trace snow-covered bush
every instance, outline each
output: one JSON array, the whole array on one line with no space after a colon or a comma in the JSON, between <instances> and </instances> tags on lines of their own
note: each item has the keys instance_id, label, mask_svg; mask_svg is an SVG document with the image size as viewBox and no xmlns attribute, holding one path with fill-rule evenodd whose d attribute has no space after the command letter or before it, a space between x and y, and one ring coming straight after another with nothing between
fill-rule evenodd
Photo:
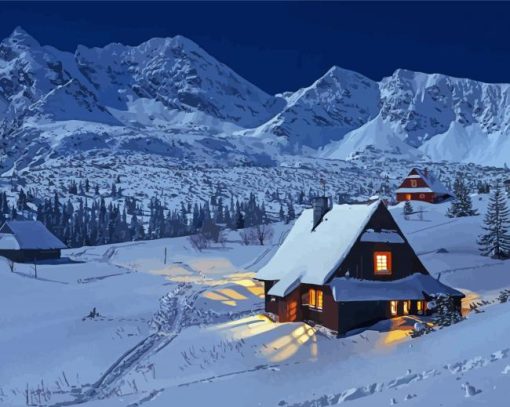
<instances>
[{"instance_id":1,"label":"snow-covered bush","mask_svg":"<svg viewBox=\"0 0 510 407\"><path fill-rule=\"evenodd\" d=\"M506 303L510 297L510 290L506 289L499 292L498 299L500 303Z\"/></svg>"},{"instance_id":2,"label":"snow-covered bush","mask_svg":"<svg viewBox=\"0 0 510 407\"><path fill-rule=\"evenodd\" d=\"M427 309L433 313L432 317L430 322L416 322L413 327L409 335L413 338L421 336L432 332L436 329L440 329L457 323L463 320L464 318L459 311L452 297L444 295L439 295L427 303Z\"/></svg>"},{"instance_id":3,"label":"snow-covered bush","mask_svg":"<svg viewBox=\"0 0 510 407\"><path fill-rule=\"evenodd\" d=\"M412 332L411 330L410 335L413 339L414 338L427 334L433 331L433 329L429 324L422 322L416 322L413 327Z\"/></svg>"},{"instance_id":4,"label":"snow-covered bush","mask_svg":"<svg viewBox=\"0 0 510 407\"><path fill-rule=\"evenodd\" d=\"M439 327L440 329L457 323L463 320L464 318L459 311L456 306L452 297L444 295L440 295L436 297L435 302L436 303L435 314L433 318L434 325Z\"/></svg>"},{"instance_id":5,"label":"snow-covered bush","mask_svg":"<svg viewBox=\"0 0 510 407\"><path fill-rule=\"evenodd\" d=\"M209 240L201 233L197 233L197 234L189 236L188 240L193 248L199 251L201 251L209 247Z\"/></svg>"}]
</instances>

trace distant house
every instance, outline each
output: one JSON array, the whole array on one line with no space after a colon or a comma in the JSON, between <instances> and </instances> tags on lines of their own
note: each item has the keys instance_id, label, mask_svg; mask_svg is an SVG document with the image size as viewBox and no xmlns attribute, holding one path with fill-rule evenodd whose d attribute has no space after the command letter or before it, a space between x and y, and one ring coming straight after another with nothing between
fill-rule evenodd
<instances>
[{"instance_id":1,"label":"distant house","mask_svg":"<svg viewBox=\"0 0 510 407\"><path fill-rule=\"evenodd\" d=\"M380 200L369 204L337 205L329 206L327 198L321 197L314 200L313 209L304 210L285 240L269 263L257 273L256 278L264 282L265 290L265 311L274 315L279 322L308 321L325 326L341 335L352 329L372 324L379 320L410 314L423 314L427 312L427 303L434 295L443 294L453 297L456 306L460 309L462 293L441 283L429 274L384 204Z\"/></svg>"},{"instance_id":2,"label":"distant house","mask_svg":"<svg viewBox=\"0 0 510 407\"><path fill-rule=\"evenodd\" d=\"M7 221L0 227L0 255L18 262L31 262L40 260L55 259L60 258L62 249L67 247L56 237L39 221Z\"/></svg>"},{"instance_id":3,"label":"distant house","mask_svg":"<svg viewBox=\"0 0 510 407\"><path fill-rule=\"evenodd\" d=\"M453 195L434 174L430 172L426 169L422 170L417 168L413 168L396 191L396 198L397 202L416 200L432 203L436 203L441 202L449 198L453 197Z\"/></svg>"}]
</instances>

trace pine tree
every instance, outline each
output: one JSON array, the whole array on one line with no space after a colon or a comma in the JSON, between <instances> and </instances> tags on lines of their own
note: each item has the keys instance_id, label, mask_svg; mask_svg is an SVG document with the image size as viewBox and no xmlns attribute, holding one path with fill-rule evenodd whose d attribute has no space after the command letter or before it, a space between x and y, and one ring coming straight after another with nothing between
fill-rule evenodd
<instances>
[{"instance_id":1,"label":"pine tree","mask_svg":"<svg viewBox=\"0 0 510 407\"><path fill-rule=\"evenodd\" d=\"M403 212L405 219L409 219L409 215L411 215L414 211L414 210L410 202L411 201L406 201L403 208Z\"/></svg>"},{"instance_id":2,"label":"pine tree","mask_svg":"<svg viewBox=\"0 0 510 407\"><path fill-rule=\"evenodd\" d=\"M454 190L455 198L452 203L448 211L447 216L452 218L457 217L473 216L478 215L477 211L473 209L472 204L471 198L469 194L469 190L464 181L464 174L459 173L454 183Z\"/></svg>"},{"instance_id":3,"label":"pine tree","mask_svg":"<svg viewBox=\"0 0 510 407\"><path fill-rule=\"evenodd\" d=\"M280 221L284 221L285 217L284 208L283 210L283 206L280 202L279 218Z\"/></svg>"},{"instance_id":4,"label":"pine tree","mask_svg":"<svg viewBox=\"0 0 510 407\"><path fill-rule=\"evenodd\" d=\"M510 226L510 212L507 206L506 198L498 181L490 197L487 212L484 219L483 231L487 232L479 236L478 243L480 247L480 251L483 256L490 256L494 258L501 259L510 257L510 236L509 232Z\"/></svg>"},{"instance_id":5,"label":"pine tree","mask_svg":"<svg viewBox=\"0 0 510 407\"><path fill-rule=\"evenodd\" d=\"M435 314L433 318L434 324L440 328L446 327L459 322L464 319L459 311L456 306L453 298L449 296L444 295L440 295L435 298Z\"/></svg>"},{"instance_id":6,"label":"pine tree","mask_svg":"<svg viewBox=\"0 0 510 407\"><path fill-rule=\"evenodd\" d=\"M290 199L287 203L287 215L286 222L288 223L295 219L295 215L296 216L293 204L291 200Z\"/></svg>"}]
</instances>

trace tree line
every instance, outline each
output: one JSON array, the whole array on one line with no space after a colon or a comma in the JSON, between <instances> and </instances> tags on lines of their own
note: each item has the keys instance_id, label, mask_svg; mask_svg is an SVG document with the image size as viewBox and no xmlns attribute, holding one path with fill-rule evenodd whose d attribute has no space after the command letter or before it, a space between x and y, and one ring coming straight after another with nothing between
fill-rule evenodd
<instances>
[{"instance_id":1,"label":"tree line","mask_svg":"<svg viewBox=\"0 0 510 407\"><path fill-rule=\"evenodd\" d=\"M47 198L35 204L34 194L21 188L14 203L10 205L5 191L0 194L0 221L11 219L28 219L35 218L43 223L49 230L70 247L91 246L129 241L183 236L203 233L209 240L218 241L221 230L228 229L237 230L270 223L273 219L268 216L264 202L260 203L252 192L246 200L231 197L227 200L222 196L213 195L205 202L186 203L182 201L179 208L169 208L157 197L152 197L147 207L143 208L141 203L132 197L107 201L102 195L92 199L80 196L73 203L70 199L62 200L61 195L55 191L52 198ZM283 216L289 221L296 216L291 202ZM70 183L71 191L92 188L87 184Z\"/></svg>"}]
</instances>

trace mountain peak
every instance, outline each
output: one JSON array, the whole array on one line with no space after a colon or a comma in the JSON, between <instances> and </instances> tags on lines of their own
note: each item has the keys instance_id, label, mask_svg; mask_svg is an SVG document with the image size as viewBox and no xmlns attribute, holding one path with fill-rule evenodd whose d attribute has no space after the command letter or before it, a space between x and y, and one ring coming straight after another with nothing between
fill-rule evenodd
<instances>
[{"instance_id":1,"label":"mountain peak","mask_svg":"<svg viewBox=\"0 0 510 407\"><path fill-rule=\"evenodd\" d=\"M10 35L7 39L8 42L14 43L18 45L22 45L26 47L36 47L40 45L39 42L20 26L17 26Z\"/></svg>"}]
</instances>

